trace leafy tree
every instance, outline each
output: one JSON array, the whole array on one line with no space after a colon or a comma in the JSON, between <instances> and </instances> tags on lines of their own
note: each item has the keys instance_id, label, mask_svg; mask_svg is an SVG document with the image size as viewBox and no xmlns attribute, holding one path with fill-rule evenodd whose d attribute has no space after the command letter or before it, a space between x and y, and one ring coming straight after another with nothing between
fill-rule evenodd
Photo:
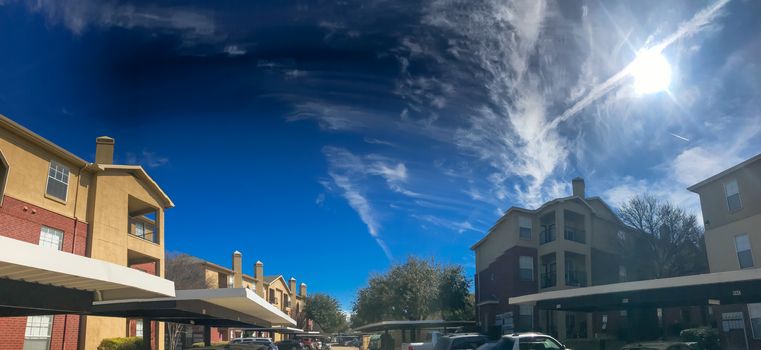
<instances>
[{"instance_id":1,"label":"leafy tree","mask_svg":"<svg viewBox=\"0 0 761 350\"><path fill-rule=\"evenodd\" d=\"M432 260L426 260L413 257L409 257L406 263L393 266L387 273L371 276L368 286L359 290L353 306L351 322L354 327L365 324L387 320L419 320L433 316L442 317L446 319L474 319L473 299L470 294L470 280L465 277L462 267L458 266L444 266L437 264Z\"/></svg>"},{"instance_id":2,"label":"leafy tree","mask_svg":"<svg viewBox=\"0 0 761 350\"><path fill-rule=\"evenodd\" d=\"M345 315L341 312L338 301L330 295L320 293L316 293L307 297L305 308L305 313L307 318L312 320L321 328L323 332L330 333L334 333L345 330L348 327Z\"/></svg>"},{"instance_id":3,"label":"leafy tree","mask_svg":"<svg viewBox=\"0 0 761 350\"><path fill-rule=\"evenodd\" d=\"M691 214L671 203L660 200L650 194L634 196L619 209L619 215L624 223L636 229L637 237L620 237L626 259L635 265L640 265L640 269L653 272L653 278L672 277L707 272L708 267L702 228L695 215Z\"/></svg>"},{"instance_id":4,"label":"leafy tree","mask_svg":"<svg viewBox=\"0 0 761 350\"><path fill-rule=\"evenodd\" d=\"M206 279L204 271L200 264L200 260L190 255L173 253L175 254L168 254L165 263L165 278L173 281L175 285L175 290L192 289L202 289L209 288L211 284ZM178 348L178 342L181 336L187 329L187 325L178 323L167 322L167 332L169 339L169 350L174 350Z\"/></svg>"}]
</instances>

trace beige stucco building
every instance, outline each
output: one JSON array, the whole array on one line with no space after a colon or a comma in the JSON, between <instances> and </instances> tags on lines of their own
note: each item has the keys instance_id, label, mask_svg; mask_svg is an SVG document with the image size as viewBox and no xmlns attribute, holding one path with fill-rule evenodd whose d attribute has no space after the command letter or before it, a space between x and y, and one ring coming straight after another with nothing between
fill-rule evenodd
<instances>
[{"instance_id":1,"label":"beige stucco building","mask_svg":"<svg viewBox=\"0 0 761 350\"><path fill-rule=\"evenodd\" d=\"M114 139L100 136L96 141L95 162L89 162L82 159L3 116L0 116L0 235L76 254L135 268L154 275L163 276L164 266L164 210L173 207L172 201L139 165L113 165ZM123 318L66 315L4 318L0 320L0 327L7 329L22 329L18 335L12 334L14 344L47 343L48 349L60 343L69 348L95 349L103 338L128 336L130 321ZM155 349L163 348L163 326L154 323ZM37 336L29 338L31 328Z\"/></svg>"},{"instance_id":2,"label":"beige stucco building","mask_svg":"<svg viewBox=\"0 0 761 350\"><path fill-rule=\"evenodd\" d=\"M309 322L305 318L303 312L307 295L307 287L306 283L297 284L296 278L292 277L287 281L282 275L264 275L264 264L258 260L253 266L253 275L243 273L243 254L237 251L232 254L232 269L211 262L197 259L205 276L207 288L225 288L242 287L250 289L270 303L297 321L297 327L304 329L309 329ZM229 328L218 328L212 331L212 342L224 341L243 336L243 330ZM271 337L275 341L282 340L282 335L278 333L273 334L264 334L263 336Z\"/></svg>"},{"instance_id":3,"label":"beige stucco building","mask_svg":"<svg viewBox=\"0 0 761 350\"><path fill-rule=\"evenodd\" d=\"M699 194L705 229L705 240L710 272L720 272L744 269L752 269L761 267L761 153L737 165L723 171L690 187L689 190ZM728 327L721 327L723 339L728 340L745 337L749 349L761 348L761 304L749 304L745 305L722 305L715 308L719 323ZM732 336L734 332L741 336Z\"/></svg>"}]
</instances>

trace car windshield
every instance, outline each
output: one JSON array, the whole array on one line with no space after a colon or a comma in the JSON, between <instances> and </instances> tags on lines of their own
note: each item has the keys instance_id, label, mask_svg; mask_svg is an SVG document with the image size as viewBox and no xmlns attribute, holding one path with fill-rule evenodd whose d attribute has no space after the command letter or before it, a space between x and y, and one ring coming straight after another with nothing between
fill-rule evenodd
<instances>
[{"instance_id":1,"label":"car windshield","mask_svg":"<svg viewBox=\"0 0 761 350\"><path fill-rule=\"evenodd\" d=\"M686 350L761 348L761 0L0 0L0 311L1 349L86 349L159 346L169 350L247 345L273 350L280 344L292 350L496 350L584 348Z\"/></svg>"}]
</instances>

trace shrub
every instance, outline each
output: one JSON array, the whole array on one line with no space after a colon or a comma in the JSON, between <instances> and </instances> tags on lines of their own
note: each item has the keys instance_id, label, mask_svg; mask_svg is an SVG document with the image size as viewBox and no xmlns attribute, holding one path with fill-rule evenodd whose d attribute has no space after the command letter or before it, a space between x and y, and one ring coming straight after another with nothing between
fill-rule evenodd
<instances>
[{"instance_id":1,"label":"shrub","mask_svg":"<svg viewBox=\"0 0 761 350\"><path fill-rule=\"evenodd\" d=\"M143 342L142 337L124 337L120 338L111 338L103 339L100 344L97 348L97 350L143 350L142 342Z\"/></svg>"},{"instance_id":2,"label":"shrub","mask_svg":"<svg viewBox=\"0 0 761 350\"><path fill-rule=\"evenodd\" d=\"M685 329L680 332L680 337L682 341L689 342L698 342L699 349L710 350L720 350L720 337L717 329L705 327L700 328L695 328Z\"/></svg>"}]
</instances>

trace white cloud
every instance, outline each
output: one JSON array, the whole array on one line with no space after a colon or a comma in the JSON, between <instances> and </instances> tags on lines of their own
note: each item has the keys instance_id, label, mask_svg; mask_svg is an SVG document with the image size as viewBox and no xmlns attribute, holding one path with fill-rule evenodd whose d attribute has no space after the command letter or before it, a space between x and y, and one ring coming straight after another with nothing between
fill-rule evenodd
<instances>
[{"instance_id":1,"label":"white cloud","mask_svg":"<svg viewBox=\"0 0 761 350\"><path fill-rule=\"evenodd\" d=\"M244 55L246 54L246 50L244 48L240 47L237 45L228 45L224 48L224 52L230 56L239 56Z\"/></svg>"},{"instance_id":2,"label":"white cloud","mask_svg":"<svg viewBox=\"0 0 761 350\"><path fill-rule=\"evenodd\" d=\"M125 152L125 163L132 165L140 165L144 167L151 168L155 168L163 166L168 164L169 160L167 157L161 156L152 151L144 150L138 154L131 152Z\"/></svg>"}]
</instances>

